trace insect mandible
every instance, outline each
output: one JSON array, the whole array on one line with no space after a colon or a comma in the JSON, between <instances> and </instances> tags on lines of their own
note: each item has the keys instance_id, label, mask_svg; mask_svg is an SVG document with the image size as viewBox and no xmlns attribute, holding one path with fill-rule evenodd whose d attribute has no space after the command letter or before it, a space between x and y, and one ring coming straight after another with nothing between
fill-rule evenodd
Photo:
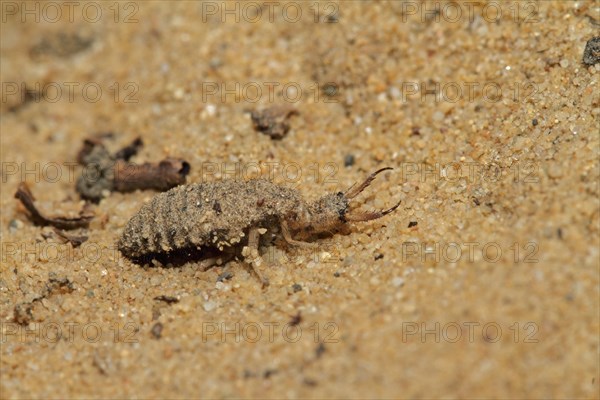
<instances>
[{"instance_id":1,"label":"insect mandible","mask_svg":"<svg viewBox=\"0 0 600 400\"><path fill-rule=\"evenodd\" d=\"M328 194L313 202L306 202L297 190L279 185L263 179L255 179L247 181L228 180L216 182L182 185L157 195L140 209L128 222L118 242L118 248L126 257L137 260L158 255L169 255L175 252L192 250L212 256L205 258L200 266L205 269L241 254L245 262L249 264L264 285L269 284L260 271L262 260L258 252L261 238L273 238L281 234L288 244L315 247L315 243L302 240L323 232L333 232L346 223L368 221L380 218L396 210L401 202L386 210L350 213L350 203L359 194L382 172L393 168L387 167L373 172L359 186L353 185L344 192Z\"/></svg>"}]
</instances>

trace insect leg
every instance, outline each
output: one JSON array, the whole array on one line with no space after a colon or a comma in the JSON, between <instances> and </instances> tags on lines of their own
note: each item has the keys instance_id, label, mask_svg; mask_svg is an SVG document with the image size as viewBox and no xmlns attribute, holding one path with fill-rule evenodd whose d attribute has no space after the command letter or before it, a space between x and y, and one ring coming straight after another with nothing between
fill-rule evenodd
<instances>
[{"instance_id":1,"label":"insect leg","mask_svg":"<svg viewBox=\"0 0 600 400\"><path fill-rule=\"evenodd\" d=\"M247 246L243 247L242 254L245 258L245 262L251 266L254 272L258 277L264 287L269 285L269 281L260 272L259 268L262 263L262 259L258 252L258 248L260 236L259 228L250 228Z\"/></svg>"},{"instance_id":2,"label":"insect leg","mask_svg":"<svg viewBox=\"0 0 600 400\"><path fill-rule=\"evenodd\" d=\"M233 254L228 254L224 255L213 257L208 258L201 261L200 260L199 266L202 271L205 271L209 269L214 266L221 265L222 265L228 261L233 258Z\"/></svg>"},{"instance_id":3,"label":"insect leg","mask_svg":"<svg viewBox=\"0 0 600 400\"><path fill-rule=\"evenodd\" d=\"M284 219L280 219L280 224L283 236L285 240L288 244L293 245L305 247L309 247L313 248L317 247L317 244L308 242L300 241L293 239L286 221Z\"/></svg>"}]
</instances>

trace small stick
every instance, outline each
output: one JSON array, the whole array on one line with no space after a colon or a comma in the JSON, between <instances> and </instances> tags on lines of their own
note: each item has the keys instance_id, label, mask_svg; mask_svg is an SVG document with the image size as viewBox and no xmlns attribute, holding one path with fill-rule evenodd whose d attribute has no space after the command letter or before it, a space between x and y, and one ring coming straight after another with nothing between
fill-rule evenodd
<instances>
[{"instance_id":1,"label":"small stick","mask_svg":"<svg viewBox=\"0 0 600 400\"><path fill-rule=\"evenodd\" d=\"M84 235L72 235L68 234L60 229L54 228L54 232L62 239L66 242L67 242L71 243L73 247L79 247L80 245L88 240L88 236Z\"/></svg>"},{"instance_id":2,"label":"small stick","mask_svg":"<svg viewBox=\"0 0 600 400\"><path fill-rule=\"evenodd\" d=\"M59 217L49 218L44 216L39 212L34 203L35 199L26 183L21 182L15 194L15 198L19 199L29 213L29 218L35 225L42 226L52 226L61 229L70 230L80 228L88 228L91 220L95 217L93 214L86 213L85 207L80 213L80 216L73 218Z\"/></svg>"},{"instance_id":3,"label":"small stick","mask_svg":"<svg viewBox=\"0 0 600 400\"><path fill-rule=\"evenodd\" d=\"M168 158L158 163L146 163L138 165L119 160L115 163L115 174L113 180L114 190L120 192L128 192L137 190L152 189L160 191L164 191L181 184L185 183L186 177L190 169L189 164L185 161L178 159Z\"/></svg>"}]
</instances>

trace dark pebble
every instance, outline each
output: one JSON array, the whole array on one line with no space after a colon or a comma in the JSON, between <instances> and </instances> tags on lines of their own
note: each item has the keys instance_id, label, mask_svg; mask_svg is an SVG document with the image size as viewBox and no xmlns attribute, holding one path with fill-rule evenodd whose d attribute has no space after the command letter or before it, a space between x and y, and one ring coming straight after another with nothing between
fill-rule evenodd
<instances>
[{"instance_id":1,"label":"dark pebble","mask_svg":"<svg viewBox=\"0 0 600 400\"><path fill-rule=\"evenodd\" d=\"M319 358L325 353L326 349L324 344L323 343L319 343L319 344L315 350L315 354L317 358Z\"/></svg>"},{"instance_id":2,"label":"dark pebble","mask_svg":"<svg viewBox=\"0 0 600 400\"><path fill-rule=\"evenodd\" d=\"M592 38L587 42L583 55L583 63L586 65L593 65L600 62L600 36Z\"/></svg>"},{"instance_id":3,"label":"dark pebble","mask_svg":"<svg viewBox=\"0 0 600 400\"><path fill-rule=\"evenodd\" d=\"M233 276L233 274L229 271L223 271L217 278L217 282L223 282L223 281L231 279Z\"/></svg>"},{"instance_id":4,"label":"dark pebble","mask_svg":"<svg viewBox=\"0 0 600 400\"><path fill-rule=\"evenodd\" d=\"M161 338L163 328L163 324L159 322L158 322L154 324L151 330L151 333L154 338L159 339Z\"/></svg>"},{"instance_id":5,"label":"dark pebble","mask_svg":"<svg viewBox=\"0 0 600 400\"><path fill-rule=\"evenodd\" d=\"M306 386L314 387L318 385L318 382L316 380L309 378L305 378L303 382Z\"/></svg>"},{"instance_id":6,"label":"dark pebble","mask_svg":"<svg viewBox=\"0 0 600 400\"><path fill-rule=\"evenodd\" d=\"M347 167L353 166L355 162L355 158L354 155L350 154L349 154L345 156L344 161L344 166Z\"/></svg>"},{"instance_id":7,"label":"dark pebble","mask_svg":"<svg viewBox=\"0 0 600 400\"><path fill-rule=\"evenodd\" d=\"M273 369L268 369L264 372L263 377L266 379L270 378L270 377L278 372L277 370Z\"/></svg>"},{"instance_id":8,"label":"dark pebble","mask_svg":"<svg viewBox=\"0 0 600 400\"><path fill-rule=\"evenodd\" d=\"M179 301L179 299L177 297L164 295L160 295L155 297L154 296L154 300L160 301L164 302L168 304L178 303Z\"/></svg>"},{"instance_id":9,"label":"dark pebble","mask_svg":"<svg viewBox=\"0 0 600 400\"><path fill-rule=\"evenodd\" d=\"M331 97L335 96L337 94L338 90L337 86L336 84L332 82L327 82L323 88L323 92L326 96Z\"/></svg>"}]
</instances>

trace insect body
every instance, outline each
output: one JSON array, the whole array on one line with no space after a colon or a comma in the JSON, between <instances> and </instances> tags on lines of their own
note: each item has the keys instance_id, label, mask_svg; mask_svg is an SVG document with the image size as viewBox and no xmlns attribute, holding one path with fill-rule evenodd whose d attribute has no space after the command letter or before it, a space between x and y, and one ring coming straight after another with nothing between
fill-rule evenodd
<instances>
[{"instance_id":1,"label":"insect body","mask_svg":"<svg viewBox=\"0 0 600 400\"><path fill-rule=\"evenodd\" d=\"M250 264L263 283L267 282L259 272L261 260L257 250L261 236L268 232L272 235L281 233L286 242L295 245L314 246L313 243L295 240L294 236L305 238L323 232L331 232L348 222L368 221L379 218L394 211L400 203L387 210L364 213L349 213L350 201L366 188L379 173L392 168L383 168L373 173L359 186L350 188L346 191L326 195L314 202L306 202L296 190L275 184L263 179L245 181L228 181L183 185L157 195L138 212L127 224L118 243L119 250L129 258L138 259L148 256L169 254L176 251L194 249L202 251L215 250L221 253L234 255L235 251L241 249L246 262ZM217 258L208 258L202 263L207 267L217 262Z\"/></svg>"}]
</instances>

